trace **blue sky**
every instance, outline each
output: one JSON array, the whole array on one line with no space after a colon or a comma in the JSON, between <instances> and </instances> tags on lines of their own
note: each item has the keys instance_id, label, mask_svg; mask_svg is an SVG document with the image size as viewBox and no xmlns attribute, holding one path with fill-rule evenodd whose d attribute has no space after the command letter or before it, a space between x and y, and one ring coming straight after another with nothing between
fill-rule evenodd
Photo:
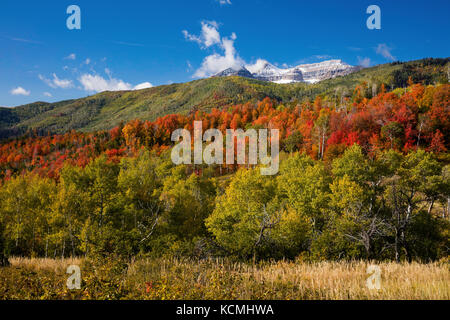
<instances>
[{"instance_id":1,"label":"blue sky","mask_svg":"<svg viewBox=\"0 0 450 320\"><path fill-rule=\"evenodd\" d=\"M259 59L264 59L280 67L340 58L349 64L370 66L395 60L407 61L427 57L450 57L450 18L450 0L413 1L395 0L302 1L298 0L163 0L137 0L117 1L95 0L22 1L2 0L0 7L0 106L15 106L36 101L56 101L87 96L103 90L132 89L188 81L209 75L223 67L236 64L253 64ZM381 8L381 30L368 30L366 8L374 3ZM69 30L66 25L68 5L77 4L81 10L81 30Z\"/></svg>"}]
</instances>

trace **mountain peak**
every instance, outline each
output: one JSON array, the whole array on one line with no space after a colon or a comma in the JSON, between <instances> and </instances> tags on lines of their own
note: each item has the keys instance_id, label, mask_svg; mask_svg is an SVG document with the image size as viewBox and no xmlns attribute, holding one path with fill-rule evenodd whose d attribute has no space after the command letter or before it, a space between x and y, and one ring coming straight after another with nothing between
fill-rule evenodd
<instances>
[{"instance_id":1,"label":"mountain peak","mask_svg":"<svg viewBox=\"0 0 450 320\"><path fill-rule=\"evenodd\" d=\"M229 76L234 75L266 81L279 83L307 82L312 83L340 76L346 75L359 70L361 68L352 66L339 59L329 60L316 63L299 65L291 68L280 68L263 59L259 59L254 64L243 67L238 70L231 68L229 68L215 75L218 76Z\"/></svg>"},{"instance_id":2,"label":"mountain peak","mask_svg":"<svg viewBox=\"0 0 450 320\"><path fill-rule=\"evenodd\" d=\"M230 68L223 70L225 71L220 72L213 77L216 77L235 76L247 77L248 78L253 78L253 76L251 72L244 67L242 67L238 69L234 68Z\"/></svg>"}]
</instances>

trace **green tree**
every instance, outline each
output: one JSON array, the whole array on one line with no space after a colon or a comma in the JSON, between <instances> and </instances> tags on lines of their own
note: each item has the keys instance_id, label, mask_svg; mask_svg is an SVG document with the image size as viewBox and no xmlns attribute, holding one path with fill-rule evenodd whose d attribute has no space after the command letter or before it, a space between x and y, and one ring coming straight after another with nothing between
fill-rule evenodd
<instances>
[{"instance_id":1,"label":"green tree","mask_svg":"<svg viewBox=\"0 0 450 320\"><path fill-rule=\"evenodd\" d=\"M208 229L215 237L219 245L229 252L234 254L238 254L245 257L252 255L255 257L263 252L265 247L272 242L271 233L273 229L277 227L280 222L282 209L276 196L276 185L273 177L261 176L258 168L254 169L242 169L238 171L223 195L218 197L214 211L206 220L206 225Z\"/></svg>"},{"instance_id":2,"label":"green tree","mask_svg":"<svg viewBox=\"0 0 450 320\"><path fill-rule=\"evenodd\" d=\"M49 179L41 178L33 174L27 174L23 176L14 177L10 180L5 182L1 189L1 197L0 210L4 227L4 233L7 249L11 254L18 255L36 256L42 253L43 245L42 241L45 237L45 227L48 223L53 200L53 196L56 192L55 188L55 183Z\"/></svg>"},{"instance_id":3,"label":"green tree","mask_svg":"<svg viewBox=\"0 0 450 320\"><path fill-rule=\"evenodd\" d=\"M329 125L330 117L329 110L323 107L320 111L319 116L315 122L314 125L314 134L318 144L318 157L319 159L323 159L324 154L326 145L327 137L329 129Z\"/></svg>"},{"instance_id":4,"label":"green tree","mask_svg":"<svg viewBox=\"0 0 450 320\"><path fill-rule=\"evenodd\" d=\"M172 169L172 175L165 180L161 196L161 199L164 203L166 210L165 214L169 232L177 236L178 239L191 240L197 237L201 237L206 236L205 219L214 211L214 202L216 194L216 187L215 180L193 174L185 178L185 170L182 166Z\"/></svg>"},{"instance_id":5,"label":"green tree","mask_svg":"<svg viewBox=\"0 0 450 320\"><path fill-rule=\"evenodd\" d=\"M390 143L390 148L399 147L401 142L401 140L404 135L404 129L402 125L400 123L396 122L389 122L381 128L381 137L389 141Z\"/></svg>"},{"instance_id":6,"label":"green tree","mask_svg":"<svg viewBox=\"0 0 450 320\"><path fill-rule=\"evenodd\" d=\"M103 255L110 253L131 253L128 236L121 227L124 221L123 208L120 207L120 201L117 201L118 192L117 185L117 180L119 172L119 165L114 163L108 162L103 155L89 164L85 169L71 172L70 183L73 183L76 190L80 190L82 197L83 203L81 216L85 217L80 236L82 243L81 247L86 254Z\"/></svg>"},{"instance_id":7,"label":"green tree","mask_svg":"<svg viewBox=\"0 0 450 320\"><path fill-rule=\"evenodd\" d=\"M4 267L9 266L9 261L7 256L6 249L5 241L3 233L3 224L0 220L0 267Z\"/></svg>"},{"instance_id":8,"label":"green tree","mask_svg":"<svg viewBox=\"0 0 450 320\"><path fill-rule=\"evenodd\" d=\"M335 219L341 219L338 223L345 237L363 246L365 250L365 257L372 260L376 255L374 251L375 243L385 236L386 232L386 209L384 203L379 196L383 190L382 183L385 175L389 173L389 169L383 158L379 161L371 159L364 155L361 147L355 144L345 152L343 156L334 160L333 165L332 172L334 176L334 181L330 188L332 192L331 196L330 207L334 214Z\"/></svg>"},{"instance_id":9,"label":"green tree","mask_svg":"<svg viewBox=\"0 0 450 320\"><path fill-rule=\"evenodd\" d=\"M431 213L430 208L438 195L443 182L442 169L441 165L433 158L432 154L426 152L422 150L418 150L405 156L396 172L385 181L387 186L384 196L389 206L391 214L388 220L388 224L393 233L394 243L393 244L396 262L400 260L402 253L405 254L408 260L412 260L411 239L411 225L417 218L424 208L428 207L427 214ZM412 236L417 242L422 240Z\"/></svg>"},{"instance_id":10,"label":"green tree","mask_svg":"<svg viewBox=\"0 0 450 320\"><path fill-rule=\"evenodd\" d=\"M153 235L163 215L164 209L163 205L159 199L160 194L161 182L159 178L157 169L160 164L158 158L151 156L149 152L144 152L135 158L125 158L121 161L118 179L118 187L120 194L116 200L121 202L124 210L123 215L124 215L122 228L126 228L132 235L134 239L134 247L139 247L144 248L148 241Z\"/></svg>"},{"instance_id":11,"label":"green tree","mask_svg":"<svg viewBox=\"0 0 450 320\"><path fill-rule=\"evenodd\" d=\"M292 153L300 150L301 146L303 143L303 137L300 131L296 130L284 140L284 150L290 153Z\"/></svg>"},{"instance_id":12,"label":"green tree","mask_svg":"<svg viewBox=\"0 0 450 320\"><path fill-rule=\"evenodd\" d=\"M282 199L287 200L287 205L293 209L299 215L307 217L315 233L320 232L325 223L326 218L324 213L328 206L330 192L329 187L331 179L324 166L320 160L316 162L308 156L304 154L295 154L281 163L279 176L277 177L278 191Z\"/></svg>"},{"instance_id":13,"label":"green tree","mask_svg":"<svg viewBox=\"0 0 450 320\"><path fill-rule=\"evenodd\" d=\"M66 165L61 172L60 181L53 208L53 213L48 228L48 237L46 245L45 256L47 257L49 251L53 246L54 250L60 244L62 257L69 252L73 256L86 251L88 239L83 238L81 234L84 226L89 216L89 202L85 200L89 199L88 187L88 181L82 168Z\"/></svg>"}]
</instances>

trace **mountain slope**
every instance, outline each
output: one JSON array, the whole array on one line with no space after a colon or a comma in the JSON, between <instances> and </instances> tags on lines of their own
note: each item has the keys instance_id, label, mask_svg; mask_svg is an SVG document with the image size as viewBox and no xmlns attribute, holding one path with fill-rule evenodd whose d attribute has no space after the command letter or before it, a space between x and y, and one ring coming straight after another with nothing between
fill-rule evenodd
<instances>
[{"instance_id":1,"label":"mountain slope","mask_svg":"<svg viewBox=\"0 0 450 320\"><path fill-rule=\"evenodd\" d=\"M220 77L198 80L187 83L167 85L136 91L104 92L89 97L53 103L38 102L13 108L0 108L0 138L20 135L32 128L40 132L64 133L71 130L90 131L111 129L122 121L126 122L133 119L153 120L161 116L174 113L186 114L197 109L208 110L214 107L219 108L229 105L261 100L267 97L286 102L308 98L312 99L319 94L324 95L335 95L337 91L344 95L351 95L355 86L365 80L369 85L384 83L388 88L405 87L409 77L415 82L433 83L446 82L450 58L444 59L427 59L409 62L387 64L361 70L342 77L338 77L313 84L302 83L280 84L239 77Z\"/></svg>"}]
</instances>

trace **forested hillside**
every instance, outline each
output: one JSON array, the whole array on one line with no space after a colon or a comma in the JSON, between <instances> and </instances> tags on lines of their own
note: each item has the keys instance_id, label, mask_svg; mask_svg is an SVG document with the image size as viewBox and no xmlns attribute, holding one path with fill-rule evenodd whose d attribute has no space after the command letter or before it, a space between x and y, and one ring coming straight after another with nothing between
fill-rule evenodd
<instances>
[{"instance_id":1,"label":"forested hillside","mask_svg":"<svg viewBox=\"0 0 450 320\"><path fill-rule=\"evenodd\" d=\"M446 83L448 79L449 59L427 59L403 63L397 62L365 69L347 76L328 80L313 85L302 83L282 85L236 77L203 79L187 83L167 85L138 91L104 92L85 98L54 103L39 102L13 108L0 108L0 138L20 135L34 128L39 134L56 133L65 133L71 130L77 130L86 132L111 129L120 123L136 119L155 121L159 117L174 113L186 115L197 110L209 111L213 108L221 108L225 106L261 100L267 97L283 103L295 101L302 102L306 99L314 100L316 96L333 97L337 100L352 97L354 86L366 82L366 96L370 97L378 92L383 83L387 90L407 87L409 77L415 83L431 84Z\"/></svg>"},{"instance_id":2,"label":"forested hillside","mask_svg":"<svg viewBox=\"0 0 450 320\"><path fill-rule=\"evenodd\" d=\"M0 146L1 187L0 204L5 254L10 255L57 257L87 255L116 255L130 257L136 255L221 256L265 258L342 259L436 260L448 256L449 240L450 158L450 84L425 85L414 82L410 76L407 87L388 91L383 83L378 89L365 82L358 83L348 96L319 95L313 100L283 102L270 98L204 111L168 115L152 121L134 120L105 131L86 133L73 131L63 134L42 136L32 131L23 137L3 142ZM194 119L203 121L203 129L214 128L279 128L282 150L280 173L272 177L260 177L258 168L234 165L212 166L174 166L170 159L171 133L178 128L192 129ZM243 79L218 79L227 83Z\"/></svg>"}]
</instances>

